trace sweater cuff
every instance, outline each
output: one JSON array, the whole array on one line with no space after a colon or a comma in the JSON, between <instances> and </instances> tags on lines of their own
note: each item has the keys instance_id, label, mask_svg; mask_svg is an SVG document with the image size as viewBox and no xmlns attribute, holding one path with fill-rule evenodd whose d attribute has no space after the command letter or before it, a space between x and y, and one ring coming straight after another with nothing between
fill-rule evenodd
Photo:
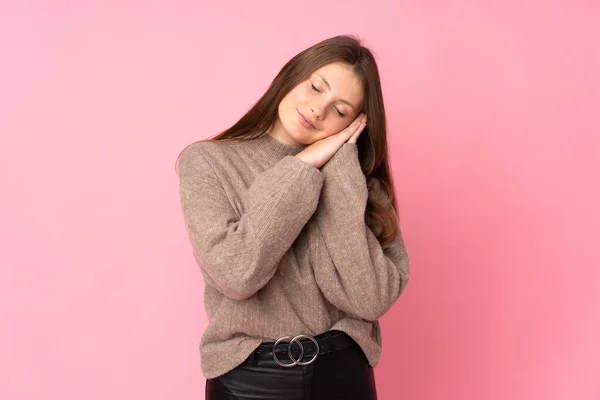
<instances>
[{"instance_id":1,"label":"sweater cuff","mask_svg":"<svg viewBox=\"0 0 600 400\"><path fill-rule=\"evenodd\" d=\"M317 168L311 164L302 160L298 157L290 155L285 157L292 166L300 171L302 176L308 178L314 183L322 183L324 180L324 176L321 170Z\"/></svg>"},{"instance_id":2,"label":"sweater cuff","mask_svg":"<svg viewBox=\"0 0 600 400\"><path fill-rule=\"evenodd\" d=\"M360 167L358 156L358 147L355 143L351 143L345 142L340 148L330 159L322 168L323 172L329 169L337 168L338 166L349 165L356 163Z\"/></svg>"}]
</instances>

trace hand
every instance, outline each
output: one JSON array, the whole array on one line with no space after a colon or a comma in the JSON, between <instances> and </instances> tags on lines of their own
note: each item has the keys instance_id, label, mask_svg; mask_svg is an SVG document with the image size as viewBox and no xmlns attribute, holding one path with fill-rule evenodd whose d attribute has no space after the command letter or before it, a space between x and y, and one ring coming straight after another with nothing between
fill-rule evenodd
<instances>
[{"instance_id":1,"label":"hand","mask_svg":"<svg viewBox=\"0 0 600 400\"><path fill-rule=\"evenodd\" d=\"M319 168L323 165L346 143L355 143L366 125L366 114L360 113L344 130L320 140L308 146L295 156L317 168Z\"/></svg>"},{"instance_id":2,"label":"hand","mask_svg":"<svg viewBox=\"0 0 600 400\"><path fill-rule=\"evenodd\" d=\"M365 114L361 113L353 122L357 121L362 115L362 121L361 121L359 126L355 131L353 135L348 139L347 143L356 143L358 138L364 129L367 123L367 118ZM350 127L346 128L347 129Z\"/></svg>"}]
</instances>

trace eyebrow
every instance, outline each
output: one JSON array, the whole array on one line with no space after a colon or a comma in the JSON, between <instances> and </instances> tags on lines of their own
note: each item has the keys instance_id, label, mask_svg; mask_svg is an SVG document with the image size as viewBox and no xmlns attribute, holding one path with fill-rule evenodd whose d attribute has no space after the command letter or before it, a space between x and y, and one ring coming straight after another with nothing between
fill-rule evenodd
<instances>
[{"instance_id":1,"label":"eyebrow","mask_svg":"<svg viewBox=\"0 0 600 400\"><path fill-rule=\"evenodd\" d=\"M317 73L315 73L327 86L330 90L331 88L331 87L327 80L324 77ZM347 101L342 99L340 99L341 102L346 104L352 108L354 109L356 108L354 105Z\"/></svg>"}]
</instances>

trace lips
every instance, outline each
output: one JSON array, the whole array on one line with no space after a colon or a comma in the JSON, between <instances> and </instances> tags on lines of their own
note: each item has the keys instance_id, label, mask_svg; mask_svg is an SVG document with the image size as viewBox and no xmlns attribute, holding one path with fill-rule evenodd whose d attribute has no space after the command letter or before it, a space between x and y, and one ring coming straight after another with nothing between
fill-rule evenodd
<instances>
[{"instance_id":1,"label":"lips","mask_svg":"<svg viewBox=\"0 0 600 400\"><path fill-rule=\"evenodd\" d=\"M315 129L315 126L305 117L298 111L299 117L301 124L307 128L312 129L310 128Z\"/></svg>"}]
</instances>

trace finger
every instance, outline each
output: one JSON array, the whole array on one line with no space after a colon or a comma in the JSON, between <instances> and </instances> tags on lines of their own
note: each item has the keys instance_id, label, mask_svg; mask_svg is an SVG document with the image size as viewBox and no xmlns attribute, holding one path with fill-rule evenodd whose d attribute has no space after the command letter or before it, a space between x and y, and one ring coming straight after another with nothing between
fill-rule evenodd
<instances>
[{"instance_id":1,"label":"finger","mask_svg":"<svg viewBox=\"0 0 600 400\"><path fill-rule=\"evenodd\" d=\"M343 130L339 133L339 136L344 138L344 142L345 142L356 133L357 130L360 129L361 125L366 118L365 114L361 113Z\"/></svg>"},{"instance_id":2,"label":"finger","mask_svg":"<svg viewBox=\"0 0 600 400\"><path fill-rule=\"evenodd\" d=\"M353 120L351 124L347 127L347 129L352 130L354 133L354 129L359 126L362 120L360 120L362 119L357 117L357 118Z\"/></svg>"},{"instance_id":3,"label":"finger","mask_svg":"<svg viewBox=\"0 0 600 400\"><path fill-rule=\"evenodd\" d=\"M365 125L366 127L366 122L362 122L359 127L356 131L350 138L348 141L348 143L356 143L358 139L358 138L364 129Z\"/></svg>"},{"instance_id":4,"label":"finger","mask_svg":"<svg viewBox=\"0 0 600 400\"><path fill-rule=\"evenodd\" d=\"M349 124L346 128L339 132L336 136L338 136L345 142L351 137L355 134L356 131L359 127L359 123L358 125L357 121L353 121L353 122Z\"/></svg>"},{"instance_id":5,"label":"finger","mask_svg":"<svg viewBox=\"0 0 600 400\"><path fill-rule=\"evenodd\" d=\"M360 124L364 119L365 121L366 117L364 113L360 113L352 122L351 125L353 125Z\"/></svg>"},{"instance_id":6,"label":"finger","mask_svg":"<svg viewBox=\"0 0 600 400\"><path fill-rule=\"evenodd\" d=\"M360 130L358 131L348 139L347 143L352 143L356 144L361 131Z\"/></svg>"},{"instance_id":7,"label":"finger","mask_svg":"<svg viewBox=\"0 0 600 400\"><path fill-rule=\"evenodd\" d=\"M355 135L360 130L362 123L360 123L355 125L354 125L347 128L345 136L346 140L347 141Z\"/></svg>"},{"instance_id":8,"label":"finger","mask_svg":"<svg viewBox=\"0 0 600 400\"><path fill-rule=\"evenodd\" d=\"M363 123L366 123L366 116L363 115L365 114L360 114L353 122L348 128L348 129L352 134L352 135L356 133L357 130L360 129Z\"/></svg>"}]
</instances>

